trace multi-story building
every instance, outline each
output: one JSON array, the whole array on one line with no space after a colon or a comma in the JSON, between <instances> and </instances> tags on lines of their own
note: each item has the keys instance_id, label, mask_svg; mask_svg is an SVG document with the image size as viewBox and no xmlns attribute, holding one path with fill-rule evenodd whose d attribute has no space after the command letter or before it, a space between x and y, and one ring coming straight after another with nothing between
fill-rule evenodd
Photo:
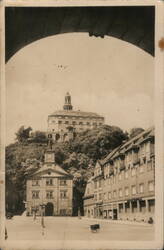
<instances>
[{"instance_id":1,"label":"multi-story building","mask_svg":"<svg viewBox=\"0 0 164 250\"><path fill-rule=\"evenodd\" d=\"M66 141L72 139L76 136L76 133L82 132L82 131L95 128L100 126L104 124L104 117L97 114L98 113L79 111L81 110L75 111L74 112L73 107L71 103L71 97L69 93L67 93L65 97L65 103L63 107L63 110L56 111L52 114L48 116L48 133L53 135L52 136L53 140L58 141Z\"/></svg>"},{"instance_id":2,"label":"multi-story building","mask_svg":"<svg viewBox=\"0 0 164 250\"><path fill-rule=\"evenodd\" d=\"M154 219L155 199L155 166L154 143L154 128L150 128L114 150L104 159L98 162L94 172L94 176L92 179L93 185L92 183L93 188L92 192L94 195L94 217L112 219L144 221L150 220L150 218ZM87 212L88 206L84 195L84 207Z\"/></svg>"},{"instance_id":3,"label":"multi-story building","mask_svg":"<svg viewBox=\"0 0 164 250\"><path fill-rule=\"evenodd\" d=\"M93 218L94 216L94 212L95 214L94 209L94 189L93 184L94 186L93 177L92 177L88 180L84 196L84 214L88 217L89 217Z\"/></svg>"},{"instance_id":4,"label":"multi-story building","mask_svg":"<svg viewBox=\"0 0 164 250\"><path fill-rule=\"evenodd\" d=\"M35 171L32 175L29 176L26 183L26 207L28 215L32 215L34 211L39 215L41 215L43 211L43 207L45 208L44 212L46 216L61 215L72 215L72 203L73 177L58 165L55 162L55 153L50 149L46 151L45 156L44 163L39 170Z\"/></svg>"}]
</instances>

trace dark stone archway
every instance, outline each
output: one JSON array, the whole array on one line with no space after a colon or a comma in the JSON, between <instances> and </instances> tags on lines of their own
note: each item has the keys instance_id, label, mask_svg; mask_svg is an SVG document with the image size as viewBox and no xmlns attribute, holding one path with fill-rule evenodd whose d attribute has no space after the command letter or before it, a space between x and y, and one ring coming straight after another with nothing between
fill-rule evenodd
<instances>
[{"instance_id":1,"label":"dark stone archway","mask_svg":"<svg viewBox=\"0 0 164 250\"><path fill-rule=\"evenodd\" d=\"M155 6L137 6L121 7L117 7L7 7L5 12L6 20L5 24L6 30L6 61L18 51L25 46L39 39L58 34L76 32L87 32L89 36L104 37L105 35L115 37L133 44L154 56L154 28Z\"/></svg>"},{"instance_id":2,"label":"dark stone archway","mask_svg":"<svg viewBox=\"0 0 164 250\"><path fill-rule=\"evenodd\" d=\"M54 207L53 203L49 202L48 202L45 207L45 216L53 216L54 214Z\"/></svg>"}]
</instances>

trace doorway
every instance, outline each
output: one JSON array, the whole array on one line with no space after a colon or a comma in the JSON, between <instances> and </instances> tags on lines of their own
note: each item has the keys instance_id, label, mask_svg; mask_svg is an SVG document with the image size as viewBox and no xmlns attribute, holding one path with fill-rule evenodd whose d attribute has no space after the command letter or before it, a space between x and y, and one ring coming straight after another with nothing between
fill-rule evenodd
<instances>
[{"instance_id":1,"label":"doorway","mask_svg":"<svg viewBox=\"0 0 164 250\"><path fill-rule=\"evenodd\" d=\"M45 216L53 216L54 212L54 207L53 203L49 202L48 202L45 207Z\"/></svg>"},{"instance_id":2,"label":"doorway","mask_svg":"<svg viewBox=\"0 0 164 250\"><path fill-rule=\"evenodd\" d=\"M113 219L116 220L118 219L118 216L117 209L113 209Z\"/></svg>"}]
</instances>

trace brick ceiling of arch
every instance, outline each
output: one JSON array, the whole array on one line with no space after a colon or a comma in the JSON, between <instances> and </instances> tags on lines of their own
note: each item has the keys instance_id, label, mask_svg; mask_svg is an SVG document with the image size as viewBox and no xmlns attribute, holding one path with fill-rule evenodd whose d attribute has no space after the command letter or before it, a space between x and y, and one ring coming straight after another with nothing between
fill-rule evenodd
<instances>
[{"instance_id":1,"label":"brick ceiling of arch","mask_svg":"<svg viewBox=\"0 0 164 250\"><path fill-rule=\"evenodd\" d=\"M146 7L142 6L140 7L6 7L6 61L8 61L18 50L31 43L39 39L58 34L73 32L87 32L91 36L99 37L110 36L126 41L139 47L153 56L154 54L154 22L155 10L153 6Z\"/></svg>"}]
</instances>

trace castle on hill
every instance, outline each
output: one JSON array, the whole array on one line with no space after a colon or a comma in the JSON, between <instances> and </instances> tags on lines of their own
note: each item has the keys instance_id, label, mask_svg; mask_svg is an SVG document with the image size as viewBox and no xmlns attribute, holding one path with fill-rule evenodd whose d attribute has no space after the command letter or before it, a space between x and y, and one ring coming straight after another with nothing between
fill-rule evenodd
<instances>
[{"instance_id":1,"label":"castle on hill","mask_svg":"<svg viewBox=\"0 0 164 250\"><path fill-rule=\"evenodd\" d=\"M73 107L71 103L71 96L67 91L65 98L65 104L64 102L63 110L60 110L56 111L48 116L48 134L51 134L54 141L60 141L62 142L65 141L73 140L77 133L90 129L97 128L103 125L104 123L104 117L98 114L93 112L89 112L79 111L73 110Z\"/></svg>"}]
</instances>

